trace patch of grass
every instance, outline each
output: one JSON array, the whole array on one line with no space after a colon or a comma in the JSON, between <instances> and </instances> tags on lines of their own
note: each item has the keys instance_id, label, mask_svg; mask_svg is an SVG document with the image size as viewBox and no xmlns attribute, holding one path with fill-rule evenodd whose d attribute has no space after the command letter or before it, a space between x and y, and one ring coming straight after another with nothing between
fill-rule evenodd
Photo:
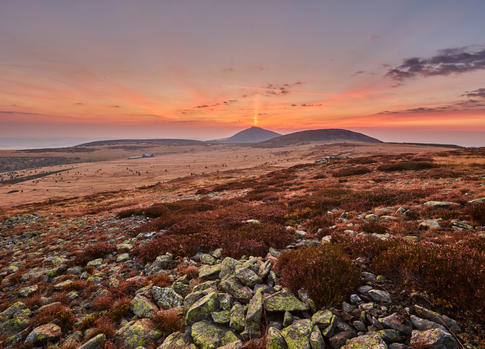
<instances>
[{"instance_id":1,"label":"patch of grass","mask_svg":"<svg viewBox=\"0 0 485 349\"><path fill-rule=\"evenodd\" d=\"M473 204L467 207L467 212L471 218L474 223L481 225L485 225L485 202L483 203Z\"/></svg>"},{"instance_id":2,"label":"patch of grass","mask_svg":"<svg viewBox=\"0 0 485 349\"><path fill-rule=\"evenodd\" d=\"M83 265L90 261L94 259L103 257L115 251L116 249L116 245L103 242L97 242L97 243L86 246L82 251L77 254L74 261L75 265Z\"/></svg>"},{"instance_id":3,"label":"patch of grass","mask_svg":"<svg viewBox=\"0 0 485 349\"><path fill-rule=\"evenodd\" d=\"M167 287L171 285L172 284L172 280L171 279L168 275L162 274L151 275L150 279L152 282L154 286L162 287Z\"/></svg>"},{"instance_id":4,"label":"patch of grass","mask_svg":"<svg viewBox=\"0 0 485 349\"><path fill-rule=\"evenodd\" d=\"M376 222L368 222L364 224L361 227L364 232L371 234L371 233L384 234L387 232L387 227L383 225Z\"/></svg>"},{"instance_id":5,"label":"patch of grass","mask_svg":"<svg viewBox=\"0 0 485 349\"><path fill-rule=\"evenodd\" d=\"M128 317L131 312L130 307L131 299L128 297L123 297L114 301L108 313L109 317L116 321L118 321L124 318Z\"/></svg>"},{"instance_id":6,"label":"patch of grass","mask_svg":"<svg viewBox=\"0 0 485 349\"><path fill-rule=\"evenodd\" d=\"M329 245L322 245L318 246L287 251L281 254L276 265L276 269L281 278L281 282L284 286L296 291L303 287L315 302L318 308L339 303L350 296L360 284L360 273L357 267L352 263L350 259L339 246Z\"/></svg>"}]
</instances>

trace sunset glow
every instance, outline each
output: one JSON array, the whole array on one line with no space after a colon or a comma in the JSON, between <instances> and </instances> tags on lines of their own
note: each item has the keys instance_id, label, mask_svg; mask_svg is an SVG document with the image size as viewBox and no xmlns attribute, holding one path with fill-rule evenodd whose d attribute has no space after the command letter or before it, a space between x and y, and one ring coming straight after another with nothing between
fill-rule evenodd
<instances>
[{"instance_id":1,"label":"sunset glow","mask_svg":"<svg viewBox=\"0 0 485 349\"><path fill-rule=\"evenodd\" d=\"M208 139L227 136L247 126L260 126L284 133L308 128L344 128L362 131L387 141L399 141L407 134L412 141L485 145L485 27L483 23L484 1L469 1L463 4L452 1L355 1L351 7L338 2L244 1L149 1L63 2L47 0L23 6L17 1L0 3L0 138L66 138L66 144L84 140L115 138L185 138Z\"/></svg>"}]
</instances>

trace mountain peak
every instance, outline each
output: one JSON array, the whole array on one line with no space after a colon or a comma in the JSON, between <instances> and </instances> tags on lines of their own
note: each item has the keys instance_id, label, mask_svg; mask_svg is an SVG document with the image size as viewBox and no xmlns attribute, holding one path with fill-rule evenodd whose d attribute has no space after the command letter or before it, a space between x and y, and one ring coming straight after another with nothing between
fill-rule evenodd
<instances>
[{"instance_id":1,"label":"mountain peak","mask_svg":"<svg viewBox=\"0 0 485 349\"><path fill-rule=\"evenodd\" d=\"M239 132L228 138L218 140L218 142L225 143L256 143L266 141L279 136L282 135L276 132L259 127L255 126L252 126L248 128Z\"/></svg>"}]
</instances>

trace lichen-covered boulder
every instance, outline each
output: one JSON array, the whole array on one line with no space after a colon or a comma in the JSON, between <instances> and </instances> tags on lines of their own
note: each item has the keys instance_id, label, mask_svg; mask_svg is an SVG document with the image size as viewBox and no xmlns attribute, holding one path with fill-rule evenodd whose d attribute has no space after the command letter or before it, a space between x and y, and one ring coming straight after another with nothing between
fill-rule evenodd
<instances>
[{"instance_id":1,"label":"lichen-covered boulder","mask_svg":"<svg viewBox=\"0 0 485 349\"><path fill-rule=\"evenodd\" d=\"M15 302L9 307L0 314L0 334L12 335L28 327L30 321L31 311L26 307L24 303L20 302Z\"/></svg>"},{"instance_id":2,"label":"lichen-covered boulder","mask_svg":"<svg viewBox=\"0 0 485 349\"><path fill-rule=\"evenodd\" d=\"M188 309L196 302L211 292L215 290L211 288L207 289L199 290L189 293L184 299L183 302L184 308Z\"/></svg>"},{"instance_id":3,"label":"lichen-covered boulder","mask_svg":"<svg viewBox=\"0 0 485 349\"><path fill-rule=\"evenodd\" d=\"M252 288L255 285L262 282L262 280L257 273L245 266L243 265L238 267L237 267L235 271L235 275L240 282L245 285Z\"/></svg>"},{"instance_id":4,"label":"lichen-covered boulder","mask_svg":"<svg viewBox=\"0 0 485 349\"><path fill-rule=\"evenodd\" d=\"M152 291L153 297L157 303L161 308L166 309L181 306L183 302L183 297L178 294L174 289L169 287L163 288L157 286L153 286Z\"/></svg>"},{"instance_id":5,"label":"lichen-covered boulder","mask_svg":"<svg viewBox=\"0 0 485 349\"><path fill-rule=\"evenodd\" d=\"M264 306L266 311L273 312L279 312L290 311L288 312L297 311L305 311L309 309L308 305L297 298L291 291L285 289L268 296L264 301Z\"/></svg>"},{"instance_id":6,"label":"lichen-covered boulder","mask_svg":"<svg viewBox=\"0 0 485 349\"><path fill-rule=\"evenodd\" d=\"M154 314L159 310L155 304L145 297L140 295L136 295L132 300L130 304L131 311L138 317L141 318L153 318Z\"/></svg>"},{"instance_id":7,"label":"lichen-covered boulder","mask_svg":"<svg viewBox=\"0 0 485 349\"><path fill-rule=\"evenodd\" d=\"M34 293L38 290L38 285L31 285L33 286L28 286L24 287L19 290L18 291L19 296L23 297L27 297Z\"/></svg>"},{"instance_id":8,"label":"lichen-covered boulder","mask_svg":"<svg viewBox=\"0 0 485 349\"><path fill-rule=\"evenodd\" d=\"M199 278L202 280L212 280L218 278L222 266L219 262L219 264L211 265L204 265L199 268Z\"/></svg>"},{"instance_id":9,"label":"lichen-covered boulder","mask_svg":"<svg viewBox=\"0 0 485 349\"><path fill-rule=\"evenodd\" d=\"M347 340L346 345L343 346L342 349L387 349L387 346L380 336L376 335L363 335Z\"/></svg>"},{"instance_id":10,"label":"lichen-covered boulder","mask_svg":"<svg viewBox=\"0 0 485 349\"><path fill-rule=\"evenodd\" d=\"M271 327L268 329L267 336L267 349L287 349L288 347L285 340L282 335L280 331L275 327Z\"/></svg>"},{"instance_id":11,"label":"lichen-covered boulder","mask_svg":"<svg viewBox=\"0 0 485 349\"><path fill-rule=\"evenodd\" d=\"M389 304L393 302L392 301L390 295L387 291L374 289L372 289L368 291L368 295L376 302L387 303Z\"/></svg>"},{"instance_id":12,"label":"lichen-covered boulder","mask_svg":"<svg viewBox=\"0 0 485 349\"><path fill-rule=\"evenodd\" d=\"M405 324L403 319L398 313L394 313L386 317L380 318L378 320L385 328L389 328L397 330L402 333L408 335L412 334L411 333L411 328Z\"/></svg>"},{"instance_id":13,"label":"lichen-covered boulder","mask_svg":"<svg viewBox=\"0 0 485 349\"><path fill-rule=\"evenodd\" d=\"M230 330L216 325L208 321L200 321L193 324L191 328L191 335L194 342L202 349L213 349L232 343L240 342L239 338Z\"/></svg>"},{"instance_id":14,"label":"lichen-covered boulder","mask_svg":"<svg viewBox=\"0 0 485 349\"><path fill-rule=\"evenodd\" d=\"M238 332L240 332L244 329L245 325L245 307L239 303L235 303L233 307L231 308L230 313L230 325L229 323L230 328Z\"/></svg>"},{"instance_id":15,"label":"lichen-covered boulder","mask_svg":"<svg viewBox=\"0 0 485 349\"><path fill-rule=\"evenodd\" d=\"M85 343L78 348L79 349L98 349L102 348L102 344L106 341L106 336L102 333L101 333L90 339Z\"/></svg>"},{"instance_id":16,"label":"lichen-covered boulder","mask_svg":"<svg viewBox=\"0 0 485 349\"><path fill-rule=\"evenodd\" d=\"M197 349L195 345L194 344L190 342L190 338L188 338L188 336L183 333L179 332L175 332L171 334L164 340L164 342L156 349Z\"/></svg>"},{"instance_id":17,"label":"lichen-covered boulder","mask_svg":"<svg viewBox=\"0 0 485 349\"><path fill-rule=\"evenodd\" d=\"M453 331L455 332L459 332L461 331L460 327L454 319L452 319L445 315L442 315L438 313L415 304L414 308L418 316L433 321L442 325L445 325Z\"/></svg>"},{"instance_id":18,"label":"lichen-covered boulder","mask_svg":"<svg viewBox=\"0 0 485 349\"><path fill-rule=\"evenodd\" d=\"M221 268L219 276L219 278L223 279L224 278L233 275L237 266L241 265L242 263L235 259L230 257L225 257L227 258L224 258L221 264Z\"/></svg>"},{"instance_id":19,"label":"lichen-covered boulder","mask_svg":"<svg viewBox=\"0 0 485 349\"><path fill-rule=\"evenodd\" d=\"M229 277L221 280L220 285L221 289L228 293L241 302L246 303L251 299L253 295L251 289L246 286L242 285L236 277Z\"/></svg>"},{"instance_id":20,"label":"lichen-covered boulder","mask_svg":"<svg viewBox=\"0 0 485 349\"><path fill-rule=\"evenodd\" d=\"M311 349L310 342L310 336L312 332L312 325L311 320L307 319L299 320L293 322L293 324L283 329L281 333L286 342L289 349Z\"/></svg>"},{"instance_id":21,"label":"lichen-covered boulder","mask_svg":"<svg viewBox=\"0 0 485 349\"><path fill-rule=\"evenodd\" d=\"M128 322L121 327L117 332L114 339L124 347L128 349L134 349L140 346L145 346L147 343L158 340L162 335L159 331L155 329L153 322L149 319L142 319Z\"/></svg>"},{"instance_id":22,"label":"lichen-covered boulder","mask_svg":"<svg viewBox=\"0 0 485 349\"><path fill-rule=\"evenodd\" d=\"M329 310L323 310L316 312L312 317L312 322L313 324L318 326L321 331L323 336L327 337L331 336L336 325L336 316Z\"/></svg>"},{"instance_id":23,"label":"lichen-covered boulder","mask_svg":"<svg viewBox=\"0 0 485 349\"><path fill-rule=\"evenodd\" d=\"M208 318L212 312L218 311L218 298L217 293L213 291L208 294L196 302L189 308L187 312L185 321L187 325L189 325L195 322Z\"/></svg>"},{"instance_id":24,"label":"lichen-covered boulder","mask_svg":"<svg viewBox=\"0 0 485 349\"><path fill-rule=\"evenodd\" d=\"M262 291L263 290L259 289L252 298L249 303L247 312L246 317L246 330L249 336L253 338L261 336L261 321L263 310L263 300Z\"/></svg>"},{"instance_id":25,"label":"lichen-covered boulder","mask_svg":"<svg viewBox=\"0 0 485 349\"><path fill-rule=\"evenodd\" d=\"M440 328L435 328L430 330L420 331L416 330L412 331L410 343L411 346L416 348L431 349L454 349L460 347L455 339L449 332L445 331Z\"/></svg>"},{"instance_id":26,"label":"lichen-covered boulder","mask_svg":"<svg viewBox=\"0 0 485 349\"><path fill-rule=\"evenodd\" d=\"M325 349L325 344L324 339L318 327L319 326L313 326L312 333L311 331L310 338L310 343L311 349Z\"/></svg>"},{"instance_id":27,"label":"lichen-covered boulder","mask_svg":"<svg viewBox=\"0 0 485 349\"><path fill-rule=\"evenodd\" d=\"M214 323L215 322L217 324L228 324L230 321L230 311L228 310L221 310L223 311L213 312L211 313L211 317Z\"/></svg>"},{"instance_id":28,"label":"lichen-covered boulder","mask_svg":"<svg viewBox=\"0 0 485 349\"><path fill-rule=\"evenodd\" d=\"M25 340L25 344L43 344L47 342L52 341L58 338L62 333L61 328L57 325L52 323L48 323L37 327L32 330L29 334Z\"/></svg>"}]
</instances>

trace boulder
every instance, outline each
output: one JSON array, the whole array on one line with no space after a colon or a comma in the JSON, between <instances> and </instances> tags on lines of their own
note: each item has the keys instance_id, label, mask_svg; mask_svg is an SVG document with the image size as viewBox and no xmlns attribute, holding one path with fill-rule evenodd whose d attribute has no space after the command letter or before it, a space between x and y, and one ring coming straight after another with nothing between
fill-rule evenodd
<instances>
[{"instance_id":1,"label":"boulder","mask_svg":"<svg viewBox=\"0 0 485 349\"><path fill-rule=\"evenodd\" d=\"M345 349L387 349L387 346L380 336L376 335L363 335L347 340L345 345L340 348Z\"/></svg>"},{"instance_id":2,"label":"boulder","mask_svg":"<svg viewBox=\"0 0 485 349\"><path fill-rule=\"evenodd\" d=\"M244 329L245 325L245 307L239 303L235 303L233 307L231 308L230 313L230 325L229 323L230 328L238 332L240 332Z\"/></svg>"},{"instance_id":3,"label":"boulder","mask_svg":"<svg viewBox=\"0 0 485 349\"><path fill-rule=\"evenodd\" d=\"M269 349L286 349L288 348L286 342L281 333L278 329L274 327L270 327L268 330L267 335L267 344L266 348Z\"/></svg>"},{"instance_id":4,"label":"boulder","mask_svg":"<svg viewBox=\"0 0 485 349\"><path fill-rule=\"evenodd\" d=\"M185 320L186 324L190 325L195 322L208 318L212 312L218 311L218 300L217 293L213 291L209 293L205 296L196 302L188 309Z\"/></svg>"},{"instance_id":5,"label":"boulder","mask_svg":"<svg viewBox=\"0 0 485 349\"><path fill-rule=\"evenodd\" d=\"M311 349L310 342L310 336L312 332L312 324L310 319L306 319L294 321L290 326L284 328L281 332L281 334L285 340L289 349Z\"/></svg>"},{"instance_id":6,"label":"boulder","mask_svg":"<svg viewBox=\"0 0 485 349\"><path fill-rule=\"evenodd\" d=\"M249 303L247 312L246 317L246 331L249 335L249 336L253 338L261 336L261 321L263 310L263 300L262 291L260 288L255 294L252 298Z\"/></svg>"},{"instance_id":7,"label":"boulder","mask_svg":"<svg viewBox=\"0 0 485 349\"><path fill-rule=\"evenodd\" d=\"M115 340L121 344L124 348L129 349L134 349L140 346L144 346L151 341L155 341L163 335L159 331L155 329L153 322L149 319L144 319L136 320L125 323L116 333Z\"/></svg>"},{"instance_id":8,"label":"boulder","mask_svg":"<svg viewBox=\"0 0 485 349\"><path fill-rule=\"evenodd\" d=\"M197 349L195 345L190 342L190 338L183 333L179 332L175 332L171 334L170 334L157 349Z\"/></svg>"},{"instance_id":9,"label":"boulder","mask_svg":"<svg viewBox=\"0 0 485 349\"><path fill-rule=\"evenodd\" d=\"M454 349L460 347L455 339L450 333L439 328L435 328L428 330L422 331L416 330L412 331L410 343L411 347L426 349Z\"/></svg>"},{"instance_id":10,"label":"boulder","mask_svg":"<svg viewBox=\"0 0 485 349\"><path fill-rule=\"evenodd\" d=\"M312 323L317 326L319 327L322 332L323 336L327 337L331 336L336 325L336 317L331 311L327 310L323 310L316 312L312 317Z\"/></svg>"},{"instance_id":11,"label":"boulder","mask_svg":"<svg viewBox=\"0 0 485 349\"><path fill-rule=\"evenodd\" d=\"M235 298L241 302L246 303L251 299L253 295L251 289L246 286L242 285L237 278L233 276L234 277L228 277L221 280L220 284L220 288L231 295Z\"/></svg>"},{"instance_id":12,"label":"boulder","mask_svg":"<svg viewBox=\"0 0 485 349\"><path fill-rule=\"evenodd\" d=\"M384 327L394 329L406 335L410 335L411 333L411 328L404 323L403 319L402 315L401 317L398 313L394 313L386 317L380 318L378 320Z\"/></svg>"},{"instance_id":13,"label":"boulder","mask_svg":"<svg viewBox=\"0 0 485 349\"><path fill-rule=\"evenodd\" d=\"M153 286L152 291L153 297L159 306L164 309L167 309L180 306L182 305L184 300L174 289L169 287L163 288L157 286Z\"/></svg>"},{"instance_id":14,"label":"boulder","mask_svg":"<svg viewBox=\"0 0 485 349\"><path fill-rule=\"evenodd\" d=\"M157 306L155 304L145 297L141 295L136 295L132 300L130 304L131 311L138 317L141 318L153 318L153 317L158 310Z\"/></svg>"},{"instance_id":15,"label":"boulder","mask_svg":"<svg viewBox=\"0 0 485 349\"><path fill-rule=\"evenodd\" d=\"M200 321L194 323L191 328L191 335L194 342L202 349L213 349L232 343L236 343L240 341L236 335L230 330L216 325L208 321Z\"/></svg>"},{"instance_id":16,"label":"boulder","mask_svg":"<svg viewBox=\"0 0 485 349\"><path fill-rule=\"evenodd\" d=\"M388 304L392 303L392 301L390 295L387 291L374 289L372 289L368 291L368 295L376 302L384 303L388 303Z\"/></svg>"},{"instance_id":17,"label":"boulder","mask_svg":"<svg viewBox=\"0 0 485 349\"><path fill-rule=\"evenodd\" d=\"M62 333L61 328L57 325L52 323L48 323L37 327L32 330L29 334L25 340L25 344L43 344L50 341L56 340Z\"/></svg>"},{"instance_id":18,"label":"boulder","mask_svg":"<svg viewBox=\"0 0 485 349\"><path fill-rule=\"evenodd\" d=\"M106 336L102 333L101 333L90 339L85 343L78 348L79 349L100 349L102 348L102 344L106 341Z\"/></svg>"},{"instance_id":19,"label":"boulder","mask_svg":"<svg viewBox=\"0 0 485 349\"><path fill-rule=\"evenodd\" d=\"M291 291L285 289L268 296L264 301L264 307L266 311L271 312L281 312L290 311L288 312L297 311L304 311L309 310L309 306L305 303L299 300Z\"/></svg>"}]
</instances>

